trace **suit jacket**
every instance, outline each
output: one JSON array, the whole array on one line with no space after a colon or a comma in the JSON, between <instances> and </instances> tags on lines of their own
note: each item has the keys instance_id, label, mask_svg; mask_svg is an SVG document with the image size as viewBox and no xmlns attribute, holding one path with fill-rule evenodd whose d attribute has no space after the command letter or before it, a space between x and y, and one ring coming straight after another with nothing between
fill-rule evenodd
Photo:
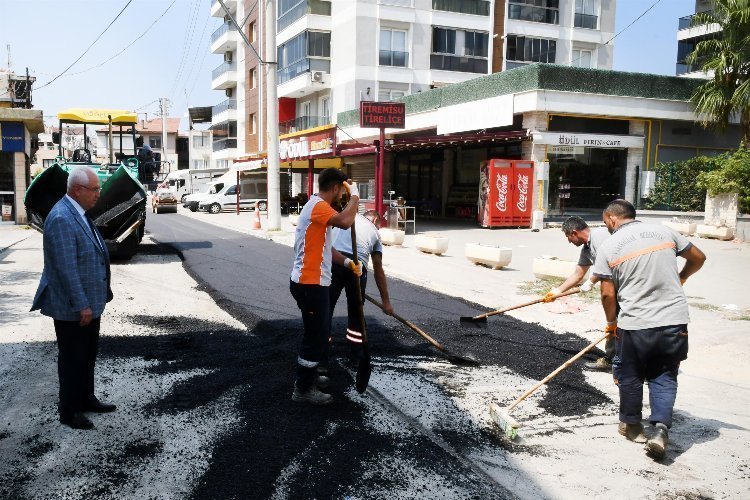
<instances>
[{"instance_id":1,"label":"suit jacket","mask_svg":"<svg viewBox=\"0 0 750 500\"><path fill-rule=\"evenodd\" d=\"M107 302L112 299L110 284L110 264L108 251L97 243L90 227L79 215L71 202L64 196L52 209L45 220L43 238L44 268L31 310L41 310L42 314L62 321L75 321L80 319L80 311L91 307L94 319L101 316ZM95 228L103 245L104 240Z\"/></svg>"}]
</instances>

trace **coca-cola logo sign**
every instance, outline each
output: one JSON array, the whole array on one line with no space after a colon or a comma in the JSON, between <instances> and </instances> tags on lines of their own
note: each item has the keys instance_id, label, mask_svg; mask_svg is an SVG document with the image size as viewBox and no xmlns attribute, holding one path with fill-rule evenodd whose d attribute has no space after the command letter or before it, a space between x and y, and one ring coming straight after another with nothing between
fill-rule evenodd
<instances>
[{"instance_id":1,"label":"coca-cola logo sign","mask_svg":"<svg viewBox=\"0 0 750 500\"><path fill-rule=\"evenodd\" d=\"M518 173L517 185L519 196L518 195L517 208L522 212L526 212L527 208L528 195L529 181L529 177L526 175Z\"/></svg>"},{"instance_id":2,"label":"coca-cola logo sign","mask_svg":"<svg viewBox=\"0 0 750 500\"><path fill-rule=\"evenodd\" d=\"M508 181L508 176L505 174L498 173L496 179L495 185L498 192L498 199L495 205L497 209L502 212L506 212L507 210Z\"/></svg>"}]
</instances>

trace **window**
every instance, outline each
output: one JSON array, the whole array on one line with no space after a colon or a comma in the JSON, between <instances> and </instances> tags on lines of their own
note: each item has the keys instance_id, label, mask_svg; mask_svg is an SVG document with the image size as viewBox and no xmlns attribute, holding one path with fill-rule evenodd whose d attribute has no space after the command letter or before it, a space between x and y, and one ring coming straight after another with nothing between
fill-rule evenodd
<instances>
[{"instance_id":1,"label":"window","mask_svg":"<svg viewBox=\"0 0 750 500\"><path fill-rule=\"evenodd\" d=\"M54 159L44 159L43 162L43 168L45 169L50 167L54 163Z\"/></svg>"},{"instance_id":2,"label":"window","mask_svg":"<svg viewBox=\"0 0 750 500\"><path fill-rule=\"evenodd\" d=\"M555 63L556 55L556 41L552 40L523 37L525 36L508 35L507 40L507 48L506 57L508 61L532 62Z\"/></svg>"},{"instance_id":3,"label":"window","mask_svg":"<svg viewBox=\"0 0 750 500\"><path fill-rule=\"evenodd\" d=\"M489 36L488 32L462 30L442 27L433 27L433 33L432 52L430 60L430 69L479 73L487 73L488 65L487 59Z\"/></svg>"},{"instance_id":4,"label":"window","mask_svg":"<svg viewBox=\"0 0 750 500\"><path fill-rule=\"evenodd\" d=\"M248 38L250 43L254 43L256 41L257 33L257 26L255 21L251 22L248 28Z\"/></svg>"},{"instance_id":5,"label":"window","mask_svg":"<svg viewBox=\"0 0 750 500\"><path fill-rule=\"evenodd\" d=\"M572 51L571 66L576 67L588 68L592 68L593 57L593 53L591 50L581 49L573 49Z\"/></svg>"},{"instance_id":6,"label":"window","mask_svg":"<svg viewBox=\"0 0 750 500\"><path fill-rule=\"evenodd\" d=\"M306 31L285 42L277 48L278 73L278 83L281 84L307 72L316 71L330 72L330 32Z\"/></svg>"},{"instance_id":7,"label":"window","mask_svg":"<svg viewBox=\"0 0 750 500\"><path fill-rule=\"evenodd\" d=\"M257 68L251 68L249 72L249 77L248 79L250 87L248 88L252 89L256 88L257 84Z\"/></svg>"},{"instance_id":8,"label":"window","mask_svg":"<svg viewBox=\"0 0 750 500\"><path fill-rule=\"evenodd\" d=\"M54 150L55 148L55 144L51 142L48 142L47 145L47 149L50 150Z\"/></svg>"},{"instance_id":9,"label":"window","mask_svg":"<svg viewBox=\"0 0 750 500\"><path fill-rule=\"evenodd\" d=\"M481 0L433 0L432 3L433 10L446 11L467 14L489 16L490 10L490 2Z\"/></svg>"},{"instance_id":10,"label":"window","mask_svg":"<svg viewBox=\"0 0 750 500\"><path fill-rule=\"evenodd\" d=\"M378 92L378 101L383 102L393 101L406 95L406 92L403 90L398 90L385 88L381 87Z\"/></svg>"},{"instance_id":11,"label":"window","mask_svg":"<svg viewBox=\"0 0 750 500\"><path fill-rule=\"evenodd\" d=\"M509 0L508 7L508 18L525 21L553 24L559 24L559 0Z\"/></svg>"},{"instance_id":12,"label":"window","mask_svg":"<svg viewBox=\"0 0 750 500\"><path fill-rule=\"evenodd\" d=\"M225 195L236 195L237 193L237 186L235 185L228 187L226 193L225 191Z\"/></svg>"},{"instance_id":13,"label":"window","mask_svg":"<svg viewBox=\"0 0 750 500\"><path fill-rule=\"evenodd\" d=\"M277 4L277 31L280 32L297 20L308 14L331 16L331 1L319 0L279 0Z\"/></svg>"},{"instance_id":14,"label":"window","mask_svg":"<svg viewBox=\"0 0 750 500\"><path fill-rule=\"evenodd\" d=\"M149 136L149 146L153 149L161 149L162 145L162 137L160 136Z\"/></svg>"},{"instance_id":15,"label":"window","mask_svg":"<svg viewBox=\"0 0 750 500\"><path fill-rule=\"evenodd\" d=\"M380 32L379 65L405 67L408 65L407 38L407 32L402 30L398 30L386 28L381 28Z\"/></svg>"},{"instance_id":16,"label":"window","mask_svg":"<svg viewBox=\"0 0 750 500\"><path fill-rule=\"evenodd\" d=\"M597 29L598 27L598 19L596 9L595 0L576 0L575 7L574 26L578 28Z\"/></svg>"},{"instance_id":17,"label":"window","mask_svg":"<svg viewBox=\"0 0 750 500\"><path fill-rule=\"evenodd\" d=\"M320 97L319 103L320 115L322 117L324 124L330 123L331 114L330 111L330 96Z\"/></svg>"},{"instance_id":18,"label":"window","mask_svg":"<svg viewBox=\"0 0 750 500\"><path fill-rule=\"evenodd\" d=\"M208 147L209 143L209 134L204 134L203 133L199 134L193 135L193 148L203 148Z\"/></svg>"},{"instance_id":19,"label":"window","mask_svg":"<svg viewBox=\"0 0 750 500\"><path fill-rule=\"evenodd\" d=\"M249 116L248 122L250 130L249 131L250 134L253 135L257 134L257 113L251 113Z\"/></svg>"},{"instance_id":20,"label":"window","mask_svg":"<svg viewBox=\"0 0 750 500\"><path fill-rule=\"evenodd\" d=\"M208 161L204 159L194 159L190 162L192 163L192 168L195 169L201 169L208 168Z\"/></svg>"},{"instance_id":21,"label":"window","mask_svg":"<svg viewBox=\"0 0 750 500\"><path fill-rule=\"evenodd\" d=\"M307 32L308 48L307 55L310 57L321 57L330 58L330 32L321 32L311 31Z\"/></svg>"}]
</instances>

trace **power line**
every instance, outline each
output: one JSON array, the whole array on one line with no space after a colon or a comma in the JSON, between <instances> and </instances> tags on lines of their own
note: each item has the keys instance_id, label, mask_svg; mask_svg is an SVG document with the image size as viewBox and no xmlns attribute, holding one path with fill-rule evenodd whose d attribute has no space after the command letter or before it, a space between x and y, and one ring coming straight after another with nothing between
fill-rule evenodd
<instances>
[{"instance_id":1,"label":"power line","mask_svg":"<svg viewBox=\"0 0 750 500\"><path fill-rule=\"evenodd\" d=\"M193 4L189 19L189 29L187 30L183 45L182 53L174 81L170 92L170 96L173 96L178 86L186 60L186 58L192 47L192 40L197 22L200 4L200 0L196 0Z\"/></svg>"},{"instance_id":2,"label":"power line","mask_svg":"<svg viewBox=\"0 0 750 500\"><path fill-rule=\"evenodd\" d=\"M184 81L188 82L193 72L198 55L197 52L201 50L201 45L204 39L204 35L206 35L206 29L208 26L210 18L208 15L204 24L203 30L198 40L198 44L196 48L196 53L192 60L189 71L183 76ZM204 55L208 52L210 52L210 43L209 46L204 48Z\"/></svg>"},{"instance_id":3,"label":"power line","mask_svg":"<svg viewBox=\"0 0 750 500\"><path fill-rule=\"evenodd\" d=\"M128 0L126 4L112 21L108 25L96 38L75 61L69 65L66 69L51 80L40 87L33 89L37 91L51 84L66 73L70 69L88 53L88 52L109 29L117 20L132 2L134 0Z\"/></svg>"},{"instance_id":4,"label":"power line","mask_svg":"<svg viewBox=\"0 0 750 500\"><path fill-rule=\"evenodd\" d=\"M176 2L178 0L173 0L171 4L163 11L161 15L156 18L147 29L136 38L128 45L119 52L107 59L103 61L99 64L69 75L67 76L74 76L82 74L89 71L100 67L116 58L122 54L126 51L149 32L159 20L161 20L172 7Z\"/></svg>"}]
</instances>

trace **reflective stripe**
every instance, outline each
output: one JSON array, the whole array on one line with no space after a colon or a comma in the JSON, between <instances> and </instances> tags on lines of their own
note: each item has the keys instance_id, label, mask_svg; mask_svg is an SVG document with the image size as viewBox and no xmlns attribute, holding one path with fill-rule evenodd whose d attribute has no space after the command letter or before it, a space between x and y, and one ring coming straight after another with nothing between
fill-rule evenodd
<instances>
[{"instance_id":1,"label":"reflective stripe","mask_svg":"<svg viewBox=\"0 0 750 500\"><path fill-rule=\"evenodd\" d=\"M609 267L613 269L622 263L637 257L658 251L668 249L675 249L677 245L673 242L667 242L645 248L629 254L623 256L609 263Z\"/></svg>"},{"instance_id":2,"label":"reflective stripe","mask_svg":"<svg viewBox=\"0 0 750 500\"><path fill-rule=\"evenodd\" d=\"M362 333L347 328L347 332L346 339L354 343L363 343L362 337Z\"/></svg>"},{"instance_id":3,"label":"reflective stripe","mask_svg":"<svg viewBox=\"0 0 750 500\"><path fill-rule=\"evenodd\" d=\"M298 364L306 368L313 368L317 367L319 363L318 362L308 361L300 357L298 357Z\"/></svg>"}]
</instances>

